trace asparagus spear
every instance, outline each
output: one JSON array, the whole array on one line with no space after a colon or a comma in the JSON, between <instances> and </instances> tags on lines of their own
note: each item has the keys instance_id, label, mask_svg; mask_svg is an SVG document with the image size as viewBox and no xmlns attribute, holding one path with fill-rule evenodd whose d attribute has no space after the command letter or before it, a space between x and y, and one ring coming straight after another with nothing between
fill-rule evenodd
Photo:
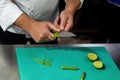
<instances>
[{"instance_id":1,"label":"asparagus spear","mask_svg":"<svg viewBox=\"0 0 120 80\"><path fill-rule=\"evenodd\" d=\"M84 80L86 75L86 74L87 73L83 72L81 77L80 80Z\"/></svg>"}]
</instances>

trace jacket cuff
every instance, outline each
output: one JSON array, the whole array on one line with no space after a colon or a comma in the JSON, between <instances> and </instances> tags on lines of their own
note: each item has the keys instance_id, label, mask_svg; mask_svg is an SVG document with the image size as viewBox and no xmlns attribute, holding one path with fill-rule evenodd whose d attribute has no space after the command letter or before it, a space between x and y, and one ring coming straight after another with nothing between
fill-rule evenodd
<instances>
[{"instance_id":1,"label":"jacket cuff","mask_svg":"<svg viewBox=\"0 0 120 80\"><path fill-rule=\"evenodd\" d=\"M0 14L0 25L5 32L17 19L23 12L14 4L12 2L11 4L7 4L5 8L4 6Z\"/></svg>"},{"instance_id":2,"label":"jacket cuff","mask_svg":"<svg viewBox=\"0 0 120 80\"><path fill-rule=\"evenodd\" d=\"M80 9L81 8L84 1L85 0L80 0L80 4L81 3L79 7L77 8ZM66 3L66 0L65 1Z\"/></svg>"}]
</instances>

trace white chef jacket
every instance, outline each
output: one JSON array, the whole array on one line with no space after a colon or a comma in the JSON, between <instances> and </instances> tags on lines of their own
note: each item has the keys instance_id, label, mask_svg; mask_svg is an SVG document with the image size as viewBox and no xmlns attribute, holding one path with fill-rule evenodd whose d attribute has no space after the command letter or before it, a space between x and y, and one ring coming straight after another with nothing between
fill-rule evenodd
<instances>
[{"instance_id":1,"label":"white chef jacket","mask_svg":"<svg viewBox=\"0 0 120 80\"><path fill-rule=\"evenodd\" d=\"M27 32L20 28L12 24L16 21L16 20L22 13L26 13L28 15L32 18L39 21L48 21L53 22L58 13L58 10L59 0L0 0L0 25L5 32L6 30L14 33L22 34L26 34L28 37L29 35ZM82 4L83 2L83 0L79 0L81 1Z\"/></svg>"}]
</instances>

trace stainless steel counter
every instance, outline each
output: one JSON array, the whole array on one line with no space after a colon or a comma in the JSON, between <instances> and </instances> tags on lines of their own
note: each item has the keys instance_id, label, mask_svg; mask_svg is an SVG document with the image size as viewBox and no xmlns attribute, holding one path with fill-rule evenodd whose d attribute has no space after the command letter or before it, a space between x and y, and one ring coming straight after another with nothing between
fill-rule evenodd
<instances>
[{"instance_id":1,"label":"stainless steel counter","mask_svg":"<svg viewBox=\"0 0 120 80\"><path fill-rule=\"evenodd\" d=\"M19 78L18 69L16 61L15 48L18 47L31 47L31 46L23 45L0 45L0 80L20 80ZM119 69L120 69L120 44L73 44L75 45L71 44L73 45L68 44L70 45L52 45L54 46L74 46L72 47L76 46L81 47L88 46L86 47L91 46L105 46L108 51L112 57ZM32 48L33 47L37 47L38 45L32 45ZM52 46L50 45L39 45L40 46Z\"/></svg>"}]
</instances>

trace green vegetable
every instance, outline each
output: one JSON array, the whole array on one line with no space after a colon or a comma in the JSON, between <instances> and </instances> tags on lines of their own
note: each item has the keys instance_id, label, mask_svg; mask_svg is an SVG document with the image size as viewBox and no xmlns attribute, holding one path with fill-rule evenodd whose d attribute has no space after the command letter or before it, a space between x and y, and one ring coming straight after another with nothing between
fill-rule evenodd
<instances>
[{"instance_id":1,"label":"green vegetable","mask_svg":"<svg viewBox=\"0 0 120 80\"><path fill-rule=\"evenodd\" d=\"M52 33L54 34L54 39L60 38L59 37L59 33L57 32Z\"/></svg>"},{"instance_id":2,"label":"green vegetable","mask_svg":"<svg viewBox=\"0 0 120 80\"><path fill-rule=\"evenodd\" d=\"M83 72L81 77L80 80L85 80L86 73L84 72Z\"/></svg>"},{"instance_id":3,"label":"green vegetable","mask_svg":"<svg viewBox=\"0 0 120 80\"><path fill-rule=\"evenodd\" d=\"M51 66L51 63L52 59L49 59L47 62L46 57L45 55L43 60L41 60L37 58L34 58L32 59L42 65L47 66Z\"/></svg>"},{"instance_id":4,"label":"green vegetable","mask_svg":"<svg viewBox=\"0 0 120 80\"><path fill-rule=\"evenodd\" d=\"M60 66L61 69L66 70L78 70L80 69L74 66Z\"/></svg>"}]
</instances>

